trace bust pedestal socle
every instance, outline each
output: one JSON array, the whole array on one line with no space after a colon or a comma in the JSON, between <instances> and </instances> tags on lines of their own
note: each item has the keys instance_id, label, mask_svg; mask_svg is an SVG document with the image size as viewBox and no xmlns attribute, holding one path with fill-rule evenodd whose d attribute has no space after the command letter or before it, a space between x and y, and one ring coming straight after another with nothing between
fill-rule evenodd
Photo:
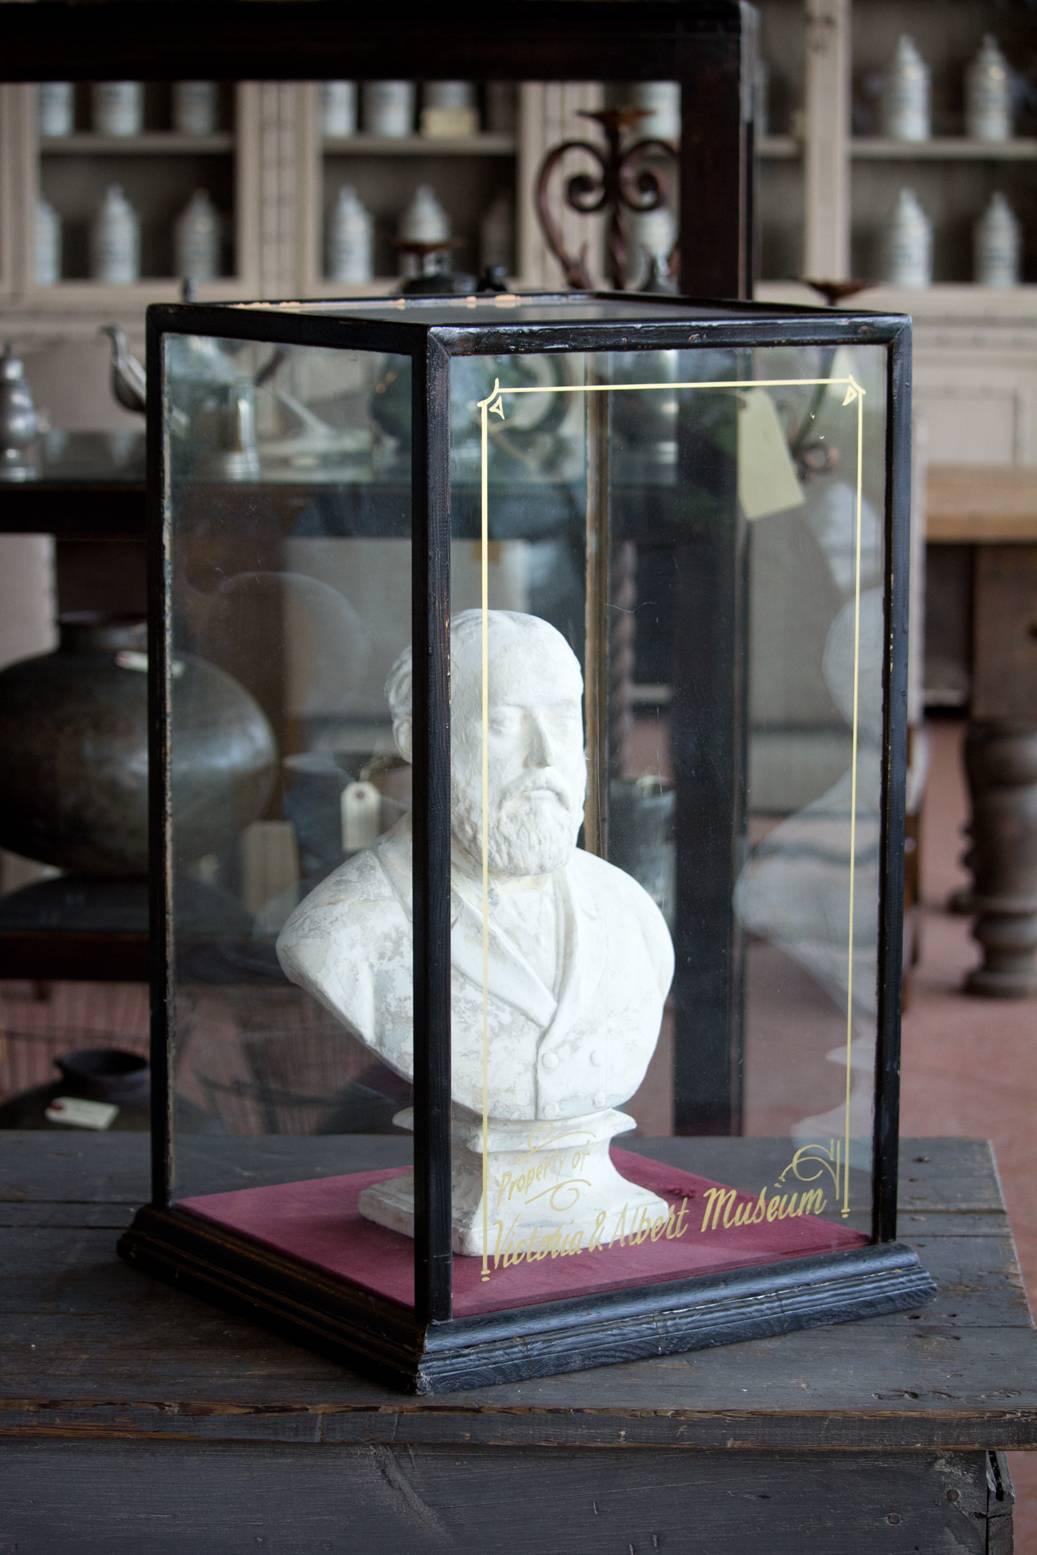
<instances>
[{"instance_id":1,"label":"bust pedestal socle","mask_svg":"<svg viewBox=\"0 0 1037 1555\"><path fill-rule=\"evenodd\" d=\"M656 904L631 876L577 847L586 787L580 668L564 637L539 617L504 611L489 612L488 980L483 960L481 612L465 611L451 625L451 810L453 839L451 893L452 1228L454 1252L473 1255L599 1245L667 1216L668 1204L619 1175L609 1156L609 1140L635 1124L617 1107L637 1091L656 1045L675 960L669 932ZM412 835L406 820L332 873L293 911L277 942L281 966L398 1074L413 1076ZM360 1205L365 1216L404 1233L413 1234L413 1186L409 1173L364 1191ZM410 650L397 661L386 683L396 742L407 761L412 751ZM395 1121L410 1127L409 1111Z\"/></svg>"}]
</instances>

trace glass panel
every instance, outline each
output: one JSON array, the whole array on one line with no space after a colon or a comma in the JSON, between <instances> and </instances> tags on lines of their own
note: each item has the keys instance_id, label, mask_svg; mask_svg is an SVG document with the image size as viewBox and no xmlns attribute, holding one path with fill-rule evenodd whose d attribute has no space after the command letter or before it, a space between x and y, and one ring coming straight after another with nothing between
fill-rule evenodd
<instances>
[{"instance_id":1,"label":"glass panel","mask_svg":"<svg viewBox=\"0 0 1037 1555\"><path fill-rule=\"evenodd\" d=\"M455 360L451 395L454 547L465 546L465 571L454 573L452 621L454 1264L456 1314L691 1276L856 1246L870 1235L881 744L884 350L640 351Z\"/></svg>"},{"instance_id":2,"label":"glass panel","mask_svg":"<svg viewBox=\"0 0 1037 1555\"><path fill-rule=\"evenodd\" d=\"M410 1162L410 1135L392 1122L410 1104L411 1014L410 850L392 841L409 835L410 772L395 743L384 685L410 630L410 363L403 357L167 335L165 340L168 501L172 534L172 801L178 1199L182 1206L406 1303L413 1299L412 1242L364 1215L365 1199Z\"/></svg>"}]
</instances>

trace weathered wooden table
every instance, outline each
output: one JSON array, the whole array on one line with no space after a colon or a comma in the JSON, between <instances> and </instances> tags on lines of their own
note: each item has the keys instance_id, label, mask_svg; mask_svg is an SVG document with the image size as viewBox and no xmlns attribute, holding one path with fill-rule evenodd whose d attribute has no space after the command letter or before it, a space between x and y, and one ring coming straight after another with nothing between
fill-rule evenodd
<instances>
[{"instance_id":1,"label":"weathered wooden table","mask_svg":"<svg viewBox=\"0 0 1037 1555\"><path fill-rule=\"evenodd\" d=\"M921 1312L439 1399L402 1398L132 1270L115 1259L114 1240L147 1190L144 1136L0 1135L0 1218L4 1276L0 1289L0 1555L135 1555L231 1552L499 1555L684 1555L816 1555L880 1551L919 1555L1011 1551L1012 1494L1000 1453L1037 1446L1037 1349L988 1146L940 1139L904 1145L902 1235L917 1246L942 1287L935 1302ZM702 1140L703 1168L718 1177L742 1141ZM314 1170L334 1168L335 1140L312 1140Z\"/></svg>"}]
</instances>

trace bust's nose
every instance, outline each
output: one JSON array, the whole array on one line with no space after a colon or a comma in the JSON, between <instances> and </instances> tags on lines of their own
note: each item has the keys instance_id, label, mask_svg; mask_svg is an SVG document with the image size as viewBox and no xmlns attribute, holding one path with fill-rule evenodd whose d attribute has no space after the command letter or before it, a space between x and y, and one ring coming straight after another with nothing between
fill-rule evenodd
<instances>
[{"instance_id":1,"label":"bust's nose","mask_svg":"<svg viewBox=\"0 0 1037 1555\"><path fill-rule=\"evenodd\" d=\"M548 767L552 765L557 741L544 721L533 712L528 717L526 751L526 766L534 768Z\"/></svg>"}]
</instances>

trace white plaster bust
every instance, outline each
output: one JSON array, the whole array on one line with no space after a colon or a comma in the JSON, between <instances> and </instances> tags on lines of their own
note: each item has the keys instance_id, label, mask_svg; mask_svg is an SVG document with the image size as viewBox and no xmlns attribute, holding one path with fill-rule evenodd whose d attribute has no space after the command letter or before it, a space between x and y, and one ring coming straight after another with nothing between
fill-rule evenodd
<instances>
[{"instance_id":1,"label":"white plaster bust","mask_svg":"<svg viewBox=\"0 0 1037 1555\"><path fill-rule=\"evenodd\" d=\"M601 1143L607 1170L607 1139L632 1122L612 1109L637 1091L656 1045L675 960L665 919L645 890L625 872L576 846L587 786L582 717L582 677L577 659L561 634L538 617L507 611L489 613L489 974L488 979L489 1117L498 1128L498 1148L516 1150L534 1123L541 1138L556 1123ZM412 835L408 818L372 846L335 870L292 912L277 942L285 975L309 991L395 1071L409 1080L413 1074ZM456 615L451 624L451 806L453 839L451 893L452 1099L469 1126L483 1108L483 1049L481 612L473 610ZM392 668L387 687L396 743L403 758L412 759L410 650Z\"/></svg>"}]
</instances>

